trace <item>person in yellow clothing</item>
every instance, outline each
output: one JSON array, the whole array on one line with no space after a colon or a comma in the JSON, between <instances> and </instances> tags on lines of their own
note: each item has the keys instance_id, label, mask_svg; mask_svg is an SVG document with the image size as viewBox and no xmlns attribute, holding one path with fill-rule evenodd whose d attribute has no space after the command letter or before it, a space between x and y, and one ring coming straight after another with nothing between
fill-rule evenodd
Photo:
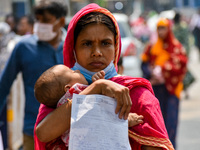
<instances>
[{"instance_id":1,"label":"person in yellow clothing","mask_svg":"<svg viewBox=\"0 0 200 150\"><path fill-rule=\"evenodd\" d=\"M187 58L186 53L184 48L181 44L174 36L171 27L171 22L165 18L161 18L157 24L157 31L158 37L157 41L153 44L148 44L145 49L141 56L142 62L141 69L142 67L143 77L149 80L152 84L155 95L158 99L160 103L162 112L167 130L171 141L174 147L176 142L176 133L178 121L179 101L180 95L183 88L183 84L182 82L186 72Z\"/></svg>"}]
</instances>

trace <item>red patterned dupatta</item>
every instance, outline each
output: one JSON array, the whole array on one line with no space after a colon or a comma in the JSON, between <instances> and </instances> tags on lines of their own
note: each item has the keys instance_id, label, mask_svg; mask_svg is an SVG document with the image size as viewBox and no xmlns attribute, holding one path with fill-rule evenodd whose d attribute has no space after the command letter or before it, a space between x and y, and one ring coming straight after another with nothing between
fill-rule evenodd
<instances>
[{"instance_id":1,"label":"red patterned dupatta","mask_svg":"<svg viewBox=\"0 0 200 150\"><path fill-rule=\"evenodd\" d=\"M155 97L150 83L148 80L141 78L135 78L127 76L119 76L109 79L117 83L125 86L129 88L132 101L132 105L131 112L139 114L144 116L144 123L133 127L129 128L129 137L131 146L133 150L141 150L141 146L144 145L152 146L157 147L161 147L165 150L174 150L174 149L168 137L164 122L160 108L159 102L158 101Z\"/></svg>"}]
</instances>

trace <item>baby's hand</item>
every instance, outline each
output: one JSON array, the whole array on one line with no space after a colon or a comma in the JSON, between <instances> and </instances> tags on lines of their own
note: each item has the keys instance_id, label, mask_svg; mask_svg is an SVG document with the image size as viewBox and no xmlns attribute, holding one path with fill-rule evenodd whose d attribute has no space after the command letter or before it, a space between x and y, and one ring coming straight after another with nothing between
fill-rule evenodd
<instances>
[{"instance_id":1,"label":"baby's hand","mask_svg":"<svg viewBox=\"0 0 200 150\"><path fill-rule=\"evenodd\" d=\"M128 118L128 126L131 127L132 127L139 124L143 123L143 118L145 118L141 115L137 115L136 113L129 113Z\"/></svg>"},{"instance_id":2,"label":"baby's hand","mask_svg":"<svg viewBox=\"0 0 200 150\"><path fill-rule=\"evenodd\" d=\"M102 70L96 73L92 76L92 80L93 82L99 79L104 79L105 75L105 72Z\"/></svg>"}]
</instances>

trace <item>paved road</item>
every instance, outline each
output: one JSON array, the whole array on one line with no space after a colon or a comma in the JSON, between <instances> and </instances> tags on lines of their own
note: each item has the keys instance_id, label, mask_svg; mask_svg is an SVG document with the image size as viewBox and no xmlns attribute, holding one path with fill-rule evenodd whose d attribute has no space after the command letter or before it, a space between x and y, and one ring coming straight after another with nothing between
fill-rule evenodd
<instances>
[{"instance_id":1,"label":"paved road","mask_svg":"<svg viewBox=\"0 0 200 150\"><path fill-rule=\"evenodd\" d=\"M180 103L180 107L179 122L177 140L177 149L175 150L200 150L200 63L198 51L197 49L193 48L190 54L190 58L189 67L191 71L195 76L196 78L196 82L192 84L188 91L190 96L188 100L184 98L184 93L183 93L181 102Z\"/></svg>"}]
</instances>

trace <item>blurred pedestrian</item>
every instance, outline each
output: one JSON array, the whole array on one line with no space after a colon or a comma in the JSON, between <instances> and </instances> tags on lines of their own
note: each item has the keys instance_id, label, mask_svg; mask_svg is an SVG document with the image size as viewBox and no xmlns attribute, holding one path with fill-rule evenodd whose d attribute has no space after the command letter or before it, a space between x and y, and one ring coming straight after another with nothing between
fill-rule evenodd
<instances>
[{"instance_id":1,"label":"blurred pedestrian","mask_svg":"<svg viewBox=\"0 0 200 150\"><path fill-rule=\"evenodd\" d=\"M174 23L173 30L173 32L175 36L186 50L187 56L189 56L190 47L189 44L189 36L190 34L189 29L186 22L182 21L182 15L179 13L177 11L173 19Z\"/></svg>"},{"instance_id":2,"label":"blurred pedestrian","mask_svg":"<svg viewBox=\"0 0 200 150\"><path fill-rule=\"evenodd\" d=\"M24 89L23 82L22 73L19 73L11 86L9 95L7 97L7 114L8 118L14 118L12 119L7 119L8 123L7 124L7 132L6 130L2 130L4 142L6 138L5 138L4 134L9 135L8 143L8 147L10 149L16 149L16 146L14 146L15 140L16 138L21 139L23 139L22 129L24 112L22 109L24 108L24 104L25 100L24 95ZM26 38L24 36L28 37L28 35L33 33L33 27L34 21L33 17L29 15L25 15L19 19L19 21L17 25L17 33L16 35L12 30L9 34L14 33L14 34L9 40L6 46L7 57L2 56L3 60L7 61L15 46L22 38ZM16 100L19 105L18 106L15 102ZM15 117L12 117L14 113ZM6 124L6 118L5 120L5 126ZM16 127L18 128L16 131ZM21 144L22 146L22 143L18 143ZM11 112L13 113L8 113ZM3 144L6 145L7 145L7 144Z\"/></svg>"},{"instance_id":3,"label":"blurred pedestrian","mask_svg":"<svg viewBox=\"0 0 200 150\"><path fill-rule=\"evenodd\" d=\"M10 26L11 30L11 32L12 32L16 33L17 31L17 27L18 19L14 14L10 13L11 14L7 14L5 18L5 22Z\"/></svg>"},{"instance_id":4,"label":"blurred pedestrian","mask_svg":"<svg viewBox=\"0 0 200 150\"><path fill-rule=\"evenodd\" d=\"M12 35L9 34L11 29L9 25L8 24L4 22L0 22L0 75L2 71L8 58L10 54L11 53L7 50L7 46L10 40L13 38Z\"/></svg>"},{"instance_id":5,"label":"blurred pedestrian","mask_svg":"<svg viewBox=\"0 0 200 150\"><path fill-rule=\"evenodd\" d=\"M138 19L131 23L132 30L136 38L140 40L141 42L146 43L150 40L151 34L151 32L149 27L147 23L147 21L148 19L146 14L145 13L143 14L142 15L138 17Z\"/></svg>"},{"instance_id":6,"label":"blurred pedestrian","mask_svg":"<svg viewBox=\"0 0 200 150\"><path fill-rule=\"evenodd\" d=\"M22 17L21 17L18 22L17 27L17 31L15 37L11 40L10 41L8 44L8 48L10 49L11 52L13 50L16 44L17 43L23 38L26 36L27 37L29 37L25 35L29 35L33 34L34 18L34 17L30 15L26 15Z\"/></svg>"},{"instance_id":7,"label":"blurred pedestrian","mask_svg":"<svg viewBox=\"0 0 200 150\"><path fill-rule=\"evenodd\" d=\"M9 53L9 55L12 51L14 47L14 45L8 43L11 43L9 42L18 37L17 33L17 29L18 19L14 14L10 13L6 15L5 18L5 23L7 23L9 25L10 29L9 35L8 33L7 35L8 39L9 39L6 45L7 49L7 50ZM8 58L6 57L5 59L7 60Z\"/></svg>"},{"instance_id":8,"label":"blurred pedestrian","mask_svg":"<svg viewBox=\"0 0 200 150\"><path fill-rule=\"evenodd\" d=\"M17 33L18 35L22 35L33 34L33 30L34 20L33 16L29 15L26 15L22 17L19 19L19 22L17 26Z\"/></svg>"},{"instance_id":9,"label":"blurred pedestrian","mask_svg":"<svg viewBox=\"0 0 200 150\"><path fill-rule=\"evenodd\" d=\"M12 109L12 112L16 115L14 116L23 117L18 114L23 114L20 109L25 105L20 105L20 107L16 105L12 102L17 99L20 104L24 102L23 81L22 77L20 72L16 78L15 82L14 83L10 89L10 93L7 99L7 105L4 109L1 118L2 116L1 120L3 123L2 127L0 128L2 132L4 149L8 148L13 149L13 143L10 142L17 138L15 137L22 138L21 134L16 134L17 129L12 127L16 119L15 119L10 120L7 124L7 119L6 115L8 118L12 118L10 114L8 113L7 115L7 109L10 113ZM10 27L7 23L1 21L0 26L0 53L0 73L2 72L5 65L17 42L21 39L23 34L19 35L12 31ZM34 20L28 16L24 16L19 20L19 24L18 25L22 26L24 23L24 25L21 29L25 31L30 31L29 33L33 33L33 29L31 29L31 26L33 26ZM31 25L26 26L27 22L28 22L28 18L30 18L29 21ZM9 135L9 139L7 143L7 135ZM17 121L22 121L22 118ZM18 129L19 132L23 129ZM15 133L10 135L10 133L14 133L13 132ZM11 19L6 19L9 20L13 20ZM27 33L28 35L28 32L23 32ZM17 31L20 31L20 27L19 30ZM26 28L29 27L30 26L30 28Z\"/></svg>"},{"instance_id":10,"label":"blurred pedestrian","mask_svg":"<svg viewBox=\"0 0 200 150\"><path fill-rule=\"evenodd\" d=\"M9 25L5 22L0 22L0 74L1 74L3 70L8 58L9 58L11 52L8 48L8 43L15 37L15 33L10 31L12 30L11 29ZM3 109L1 114L0 115L0 122L1 120L0 130L2 131L3 143L4 149L8 148L7 147L7 108L6 105Z\"/></svg>"},{"instance_id":11,"label":"blurred pedestrian","mask_svg":"<svg viewBox=\"0 0 200 150\"><path fill-rule=\"evenodd\" d=\"M175 17L173 19L174 23L173 30L175 36L183 46L186 50L186 53L189 60L190 45L189 40L190 42L190 35L189 28L186 23L187 22L182 21L181 17L183 16L180 13L176 12ZM194 81L195 80L193 75L192 75L191 71L190 71L187 69L188 70L185 77L183 81L185 97L187 100L189 97L188 90L187 90L188 88Z\"/></svg>"},{"instance_id":12,"label":"blurred pedestrian","mask_svg":"<svg viewBox=\"0 0 200 150\"><path fill-rule=\"evenodd\" d=\"M199 8L197 13L195 14L193 14L193 15L190 22L190 29L194 36L195 44L195 45L198 49L199 53L199 61L200 59L200 41L199 43L200 39L200 8Z\"/></svg>"},{"instance_id":13,"label":"blurred pedestrian","mask_svg":"<svg viewBox=\"0 0 200 150\"><path fill-rule=\"evenodd\" d=\"M63 53L62 55L63 42L66 35L66 32L63 28L65 24L65 17L67 12L67 8L62 1L58 1L40 0L36 5L34 9L35 16L37 21L34 25L34 30L35 34L25 38L22 38L16 45L0 77L0 114L2 110L6 103L6 96L8 95L10 88L18 73L22 71L24 85L25 95L25 107L23 132L24 136L23 150L34 150L33 130L38 111L39 106L39 102L35 99L34 94L34 85L39 76L46 70L56 64L63 64Z\"/></svg>"},{"instance_id":14,"label":"blurred pedestrian","mask_svg":"<svg viewBox=\"0 0 200 150\"><path fill-rule=\"evenodd\" d=\"M171 27L170 21L162 17L157 24L157 30L158 38L156 43L147 45L146 49L142 55L142 66L143 76L148 79L149 79L153 87L154 92L160 103L161 108L165 123L170 139L175 148L176 135L178 119L179 105L179 100L181 92L183 88L183 83L182 83L186 70L187 61L187 57L184 49L180 42L174 37Z\"/></svg>"}]
</instances>

